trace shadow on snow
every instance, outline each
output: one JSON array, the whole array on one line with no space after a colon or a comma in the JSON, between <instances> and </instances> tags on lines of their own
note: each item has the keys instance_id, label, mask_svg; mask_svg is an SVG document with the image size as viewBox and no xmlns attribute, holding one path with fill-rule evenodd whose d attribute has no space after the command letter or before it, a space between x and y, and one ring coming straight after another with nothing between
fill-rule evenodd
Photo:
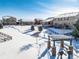
<instances>
[{"instance_id":1,"label":"shadow on snow","mask_svg":"<svg viewBox=\"0 0 79 59\"><path fill-rule=\"evenodd\" d=\"M33 31L30 29L26 30L23 34L26 34Z\"/></svg>"},{"instance_id":2,"label":"shadow on snow","mask_svg":"<svg viewBox=\"0 0 79 59\"><path fill-rule=\"evenodd\" d=\"M37 33L34 33L30 36L39 37L39 33L41 32L35 32Z\"/></svg>"},{"instance_id":3,"label":"shadow on snow","mask_svg":"<svg viewBox=\"0 0 79 59\"><path fill-rule=\"evenodd\" d=\"M25 45L20 48L20 52L26 51L27 50L31 48L33 46L30 44L26 45Z\"/></svg>"},{"instance_id":4,"label":"shadow on snow","mask_svg":"<svg viewBox=\"0 0 79 59\"><path fill-rule=\"evenodd\" d=\"M49 49L47 47L42 54L37 58L40 59L45 56Z\"/></svg>"}]
</instances>

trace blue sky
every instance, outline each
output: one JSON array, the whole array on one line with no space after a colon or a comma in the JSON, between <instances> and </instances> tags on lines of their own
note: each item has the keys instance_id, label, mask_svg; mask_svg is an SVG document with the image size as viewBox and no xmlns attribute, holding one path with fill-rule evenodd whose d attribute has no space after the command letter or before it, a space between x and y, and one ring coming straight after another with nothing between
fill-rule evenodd
<instances>
[{"instance_id":1,"label":"blue sky","mask_svg":"<svg viewBox=\"0 0 79 59\"><path fill-rule=\"evenodd\" d=\"M64 13L68 12L79 11L79 0L0 0L0 17L8 15L14 16L18 18L28 19L39 18L45 18L57 15L57 14Z\"/></svg>"}]
</instances>

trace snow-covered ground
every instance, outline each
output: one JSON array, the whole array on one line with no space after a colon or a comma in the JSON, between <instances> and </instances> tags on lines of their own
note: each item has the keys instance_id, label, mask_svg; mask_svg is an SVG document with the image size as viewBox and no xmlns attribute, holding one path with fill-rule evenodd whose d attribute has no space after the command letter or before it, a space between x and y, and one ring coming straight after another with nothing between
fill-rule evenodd
<instances>
[{"instance_id":1,"label":"snow-covered ground","mask_svg":"<svg viewBox=\"0 0 79 59\"><path fill-rule=\"evenodd\" d=\"M26 35L21 33L15 29L10 27L6 28L4 28L0 30L0 32L2 32L11 36L12 36L13 39L11 40L0 44L0 59L27 59L25 58L32 59L37 59L37 56L36 58L38 48L33 45L36 43L36 38L30 37L32 36ZM30 45L30 46L29 47L29 45Z\"/></svg>"},{"instance_id":2,"label":"snow-covered ground","mask_svg":"<svg viewBox=\"0 0 79 59\"><path fill-rule=\"evenodd\" d=\"M0 32L2 32L11 36L12 36L12 40L7 41L2 43L0 43L0 59L50 59L54 58L52 59L57 59L57 55L56 57L53 57L51 58L51 54L50 50L47 49L47 44L48 32L45 32L48 30L44 29L39 35L39 37L34 36L38 33L39 33L37 29L37 27L35 27L35 31L31 31L30 28L30 26L6 26L2 29L0 29ZM60 44L57 42L56 43L56 47L57 53L55 54L57 54L60 48L59 47ZM76 54L74 51L75 55L73 55L73 59L78 59L79 58L77 54ZM63 55L63 59L68 59L68 54L67 56ZM64 43L69 44L69 42L67 41ZM52 44L54 43L52 42L51 42ZM53 35L55 35L54 33Z\"/></svg>"}]
</instances>

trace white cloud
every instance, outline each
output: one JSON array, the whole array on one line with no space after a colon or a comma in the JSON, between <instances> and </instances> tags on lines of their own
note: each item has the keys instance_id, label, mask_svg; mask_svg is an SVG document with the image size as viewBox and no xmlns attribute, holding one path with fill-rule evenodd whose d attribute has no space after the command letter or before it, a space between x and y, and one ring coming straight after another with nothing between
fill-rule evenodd
<instances>
[{"instance_id":1,"label":"white cloud","mask_svg":"<svg viewBox=\"0 0 79 59\"><path fill-rule=\"evenodd\" d=\"M79 8L77 7L66 7L54 6L53 8L49 7L51 8L41 9L42 13L34 13L29 15L25 15L24 17L33 19L36 18L41 18L45 19L46 18L55 16L59 14L72 12L79 12Z\"/></svg>"},{"instance_id":2,"label":"white cloud","mask_svg":"<svg viewBox=\"0 0 79 59\"><path fill-rule=\"evenodd\" d=\"M40 10L46 15L51 16L57 15L62 13L75 12L79 12L79 7L72 7L74 6L70 7L68 6L64 6L52 5L48 5L44 3L40 2L38 2L38 5L42 6L44 8ZM64 1L77 2L79 0L64 0Z\"/></svg>"},{"instance_id":3,"label":"white cloud","mask_svg":"<svg viewBox=\"0 0 79 59\"><path fill-rule=\"evenodd\" d=\"M59 8L56 8L54 12L59 13L59 14L62 13L74 12L79 12L79 8L73 7L67 7L69 8L65 7L61 8L62 7L57 7Z\"/></svg>"},{"instance_id":4,"label":"white cloud","mask_svg":"<svg viewBox=\"0 0 79 59\"><path fill-rule=\"evenodd\" d=\"M41 13L35 13L30 15L29 14L28 19L29 17L30 16L32 18L41 18L45 19L46 18L55 16L59 14L72 12L79 12L79 7L75 7L71 6L73 7L67 6L62 6L49 4L48 6L47 4L40 2L36 3L40 6L41 6L39 10L43 12ZM66 0L64 1L68 1L72 2L70 1L75 2L79 0L77 0L73 1L75 0ZM27 16L27 15L26 14L26 16Z\"/></svg>"},{"instance_id":5,"label":"white cloud","mask_svg":"<svg viewBox=\"0 0 79 59\"><path fill-rule=\"evenodd\" d=\"M78 2L79 0L65 0L63 1L70 2Z\"/></svg>"},{"instance_id":6,"label":"white cloud","mask_svg":"<svg viewBox=\"0 0 79 59\"><path fill-rule=\"evenodd\" d=\"M38 9L42 12L41 13L37 13L27 12L29 13L25 12L20 13L22 12L18 13L19 12L13 12L12 15L18 16L17 17L17 18L21 17L22 18L28 19L41 18L45 19L46 18L55 16L59 14L71 12L79 12L79 7L68 7L55 5L50 4L48 5L44 3L40 2L36 3L43 8ZM10 14L10 15L11 15L12 14ZM22 15L23 15L23 16L22 17Z\"/></svg>"},{"instance_id":7,"label":"white cloud","mask_svg":"<svg viewBox=\"0 0 79 59\"><path fill-rule=\"evenodd\" d=\"M46 18L55 16L59 14L67 13L72 12L79 12L79 9L74 7L68 8L62 7L64 8L57 7L59 8L52 9L52 11L46 10L44 10L42 14L40 13L41 14L37 14L34 16L41 18L39 17L43 18Z\"/></svg>"}]
</instances>

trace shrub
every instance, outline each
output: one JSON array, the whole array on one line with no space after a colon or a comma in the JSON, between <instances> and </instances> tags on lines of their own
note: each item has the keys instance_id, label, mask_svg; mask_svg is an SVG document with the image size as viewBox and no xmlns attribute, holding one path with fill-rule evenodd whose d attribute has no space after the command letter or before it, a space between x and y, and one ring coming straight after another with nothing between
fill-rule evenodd
<instances>
[{"instance_id":1,"label":"shrub","mask_svg":"<svg viewBox=\"0 0 79 59\"><path fill-rule=\"evenodd\" d=\"M42 26L39 26L38 29L40 31L42 31Z\"/></svg>"},{"instance_id":2,"label":"shrub","mask_svg":"<svg viewBox=\"0 0 79 59\"><path fill-rule=\"evenodd\" d=\"M31 29L32 31L35 30L33 25L32 24Z\"/></svg>"}]
</instances>

